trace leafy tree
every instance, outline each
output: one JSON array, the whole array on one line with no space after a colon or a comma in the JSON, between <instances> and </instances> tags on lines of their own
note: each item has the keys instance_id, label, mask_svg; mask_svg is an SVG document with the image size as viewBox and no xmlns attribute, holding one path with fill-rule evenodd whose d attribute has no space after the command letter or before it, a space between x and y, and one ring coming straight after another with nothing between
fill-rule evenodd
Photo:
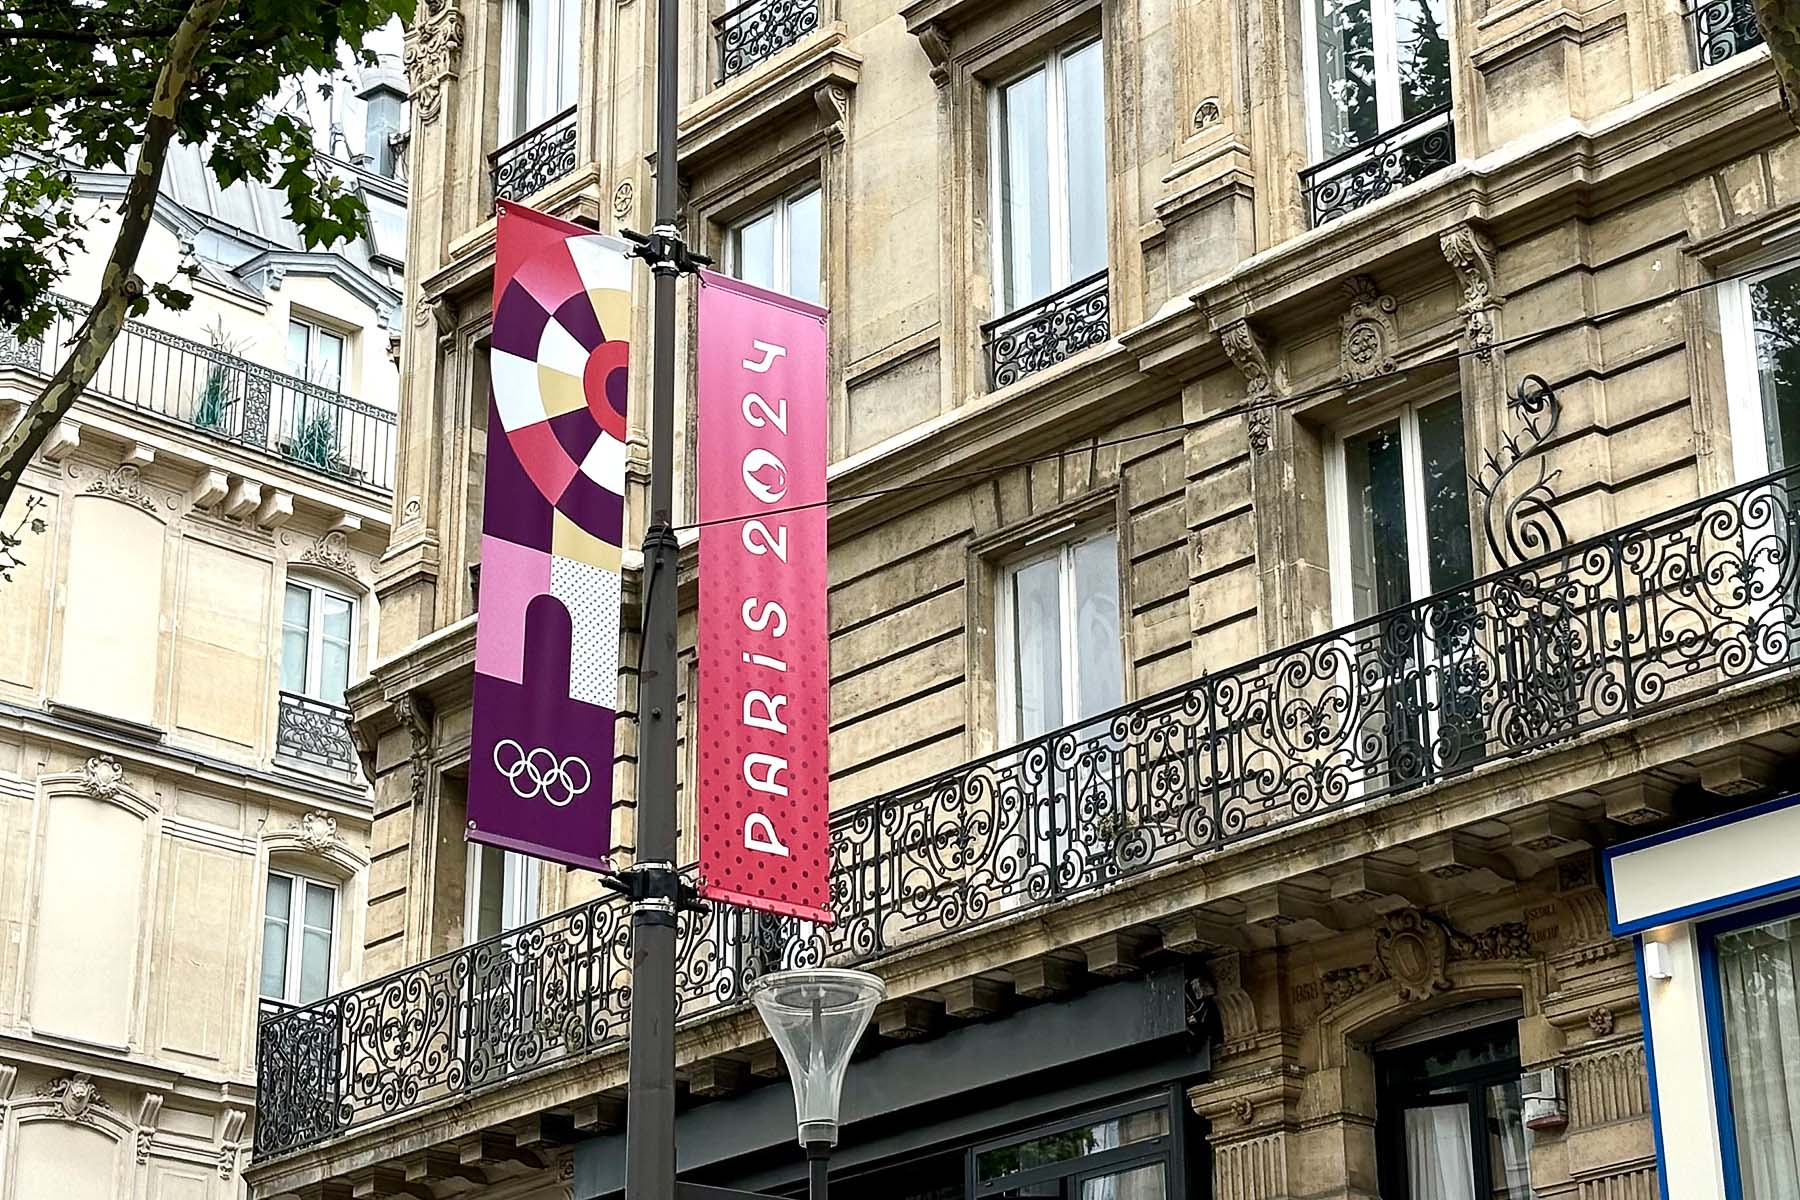
<instances>
[{"instance_id":1,"label":"leafy tree","mask_svg":"<svg viewBox=\"0 0 1800 1200\"><path fill-rule=\"evenodd\" d=\"M99 294L47 386L0 442L0 509L5 506L32 455L90 381L129 316L144 313L153 299L179 311L191 302L179 279L145 282L136 271L170 145L177 140L199 146L221 187L245 180L268 182L284 192L292 219L308 245L328 244L364 233L368 216L357 196L316 161L312 131L301 118L267 103L285 81L304 72L336 70L345 51L371 58L361 47L368 35L395 17L410 18L414 0L8 0L0 10L0 323L29 338L43 333L55 311L52 288L84 241L72 167L130 172Z\"/></svg>"},{"instance_id":2,"label":"leafy tree","mask_svg":"<svg viewBox=\"0 0 1800 1200\"><path fill-rule=\"evenodd\" d=\"M1783 100L1789 116L1796 125L1800 127L1800 10L1792 0L1756 0L1756 14L1758 27L1763 39L1770 47L1781 88Z\"/></svg>"}]
</instances>

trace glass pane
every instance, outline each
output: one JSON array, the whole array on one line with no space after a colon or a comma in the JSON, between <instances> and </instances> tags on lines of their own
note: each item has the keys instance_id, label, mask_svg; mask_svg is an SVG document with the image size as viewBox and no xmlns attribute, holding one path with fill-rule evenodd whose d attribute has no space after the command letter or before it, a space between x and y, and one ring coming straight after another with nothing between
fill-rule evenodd
<instances>
[{"instance_id":1,"label":"glass pane","mask_svg":"<svg viewBox=\"0 0 1800 1200\"><path fill-rule=\"evenodd\" d=\"M1064 58L1063 90L1067 118L1066 145L1070 276L1065 285L1094 275L1107 267L1106 194L1104 142L1104 103L1101 43L1095 42Z\"/></svg>"},{"instance_id":2,"label":"glass pane","mask_svg":"<svg viewBox=\"0 0 1800 1200\"><path fill-rule=\"evenodd\" d=\"M342 706L350 672L350 650L353 607L351 602L341 597L324 595L321 621L319 699Z\"/></svg>"},{"instance_id":3,"label":"glass pane","mask_svg":"<svg viewBox=\"0 0 1800 1200\"><path fill-rule=\"evenodd\" d=\"M1113 709L1123 703L1122 675L1123 671L1118 594L1117 537L1108 533L1079 543L1073 551L1076 601L1075 630L1078 711L1070 716L1079 719Z\"/></svg>"},{"instance_id":4,"label":"glass pane","mask_svg":"<svg viewBox=\"0 0 1800 1200\"><path fill-rule=\"evenodd\" d=\"M1468 475L1465 464L1461 397L1452 397L1419 410L1421 481L1423 486L1430 588L1433 592L1467 583L1473 576L1471 520L1468 497Z\"/></svg>"},{"instance_id":5,"label":"glass pane","mask_svg":"<svg viewBox=\"0 0 1800 1200\"><path fill-rule=\"evenodd\" d=\"M1062 697L1063 666L1061 659L1062 623L1058 558L1052 557L1018 568L1011 577L1011 590L1015 704L1014 731L1017 740L1029 739L1064 724Z\"/></svg>"},{"instance_id":6,"label":"glass pane","mask_svg":"<svg viewBox=\"0 0 1800 1200\"><path fill-rule=\"evenodd\" d=\"M348 642L351 638L353 602L347 598L326 593L322 598L322 636L328 640Z\"/></svg>"},{"instance_id":7,"label":"glass pane","mask_svg":"<svg viewBox=\"0 0 1800 1200\"><path fill-rule=\"evenodd\" d=\"M530 0L513 0L508 9L512 38L510 67L511 71L510 86L504 95L501 136L503 141L509 141L526 131L531 58L529 34Z\"/></svg>"},{"instance_id":8,"label":"glass pane","mask_svg":"<svg viewBox=\"0 0 1800 1200\"><path fill-rule=\"evenodd\" d=\"M1399 421L1394 421L1346 439L1344 446L1351 576L1354 618L1360 619L1411 600L1405 509L1404 476Z\"/></svg>"},{"instance_id":9,"label":"glass pane","mask_svg":"<svg viewBox=\"0 0 1800 1200\"><path fill-rule=\"evenodd\" d=\"M306 690L307 656L307 638L305 632L284 627L282 639L281 677L280 690L296 694L304 694Z\"/></svg>"},{"instance_id":10,"label":"glass pane","mask_svg":"<svg viewBox=\"0 0 1800 1200\"><path fill-rule=\"evenodd\" d=\"M1317 25L1317 98L1319 107L1322 157L1330 158L1374 138L1381 128L1377 110L1371 0L1315 0Z\"/></svg>"},{"instance_id":11,"label":"glass pane","mask_svg":"<svg viewBox=\"0 0 1800 1200\"><path fill-rule=\"evenodd\" d=\"M482 845L470 844L470 851L478 855L477 864L475 915L475 927L469 940L477 941L496 936L504 931L505 900L504 851Z\"/></svg>"},{"instance_id":12,"label":"glass pane","mask_svg":"<svg viewBox=\"0 0 1800 1200\"><path fill-rule=\"evenodd\" d=\"M333 889L326 885L308 882L305 888L303 923L308 929L321 930L329 934L334 924L335 895Z\"/></svg>"},{"instance_id":13,"label":"glass pane","mask_svg":"<svg viewBox=\"0 0 1800 1200\"><path fill-rule=\"evenodd\" d=\"M754 285L772 289L776 288L774 251L775 217L771 211L738 227L735 233L734 252L734 264L737 277Z\"/></svg>"},{"instance_id":14,"label":"glass pane","mask_svg":"<svg viewBox=\"0 0 1800 1200\"><path fill-rule=\"evenodd\" d=\"M315 339L316 346L310 377L311 381L333 390L338 390L342 387L344 359L344 338L334 333L318 330Z\"/></svg>"},{"instance_id":15,"label":"glass pane","mask_svg":"<svg viewBox=\"0 0 1800 1200\"><path fill-rule=\"evenodd\" d=\"M1082 1183L1079 1200L1162 1200L1166 1197L1165 1164L1154 1162L1101 1177L1085 1179Z\"/></svg>"},{"instance_id":16,"label":"glass pane","mask_svg":"<svg viewBox=\"0 0 1800 1200\"><path fill-rule=\"evenodd\" d=\"M301 959L297 999L298 1003L307 1003L324 997L329 991L330 965L330 932L305 928L302 933Z\"/></svg>"},{"instance_id":17,"label":"glass pane","mask_svg":"<svg viewBox=\"0 0 1800 1200\"><path fill-rule=\"evenodd\" d=\"M1800 919L1791 918L1721 934L1715 940L1726 1060L1743 1200L1773 1200L1800 1195L1800 1143L1796 1140L1795 1116L1800 1113L1800 999L1796 992L1796 976L1800 966Z\"/></svg>"},{"instance_id":18,"label":"glass pane","mask_svg":"<svg viewBox=\"0 0 1800 1200\"><path fill-rule=\"evenodd\" d=\"M310 327L298 321L290 321L288 336L287 369L289 375L305 378L309 357L309 341Z\"/></svg>"},{"instance_id":19,"label":"glass pane","mask_svg":"<svg viewBox=\"0 0 1800 1200\"><path fill-rule=\"evenodd\" d=\"M554 92L554 66L556 59L553 53L551 31L556 0L532 0L525 7L526 49L529 64L526 87L526 108L520 132L538 125L552 115L550 100Z\"/></svg>"},{"instance_id":20,"label":"glass pane","mask_svg":"<svg viewBox=\"0 0 1800 1200\"><path fill-rule=\"evenodd\" d=\"M580 0L559 0L560 16L556 33L557 43L558 75L552 98L552 116L574 105L576 99L579 67L580 29Z\"/></svg>"},{"instance_id":21,"label":"glass pane","mask_svg":"<svg viewBox=\"0 0 1800 1200\"><path fill-rule=\"evenodd\" d=\"M977 1155L977 1175L980 1182L992 1181L1014 1173L1065 1161L1166 1135L1169 1131L1168 1110L1157 1107L1054 1133L1028 1138L1012 1145L982 1152ZM1123 1193L1118 1200L1129 1200Z\"/></svg>"},{"instance_id":22,"label":"glass pane","mask_svg":"<svg viewBox=\"0 0 1800 1200\"><path fill-rule=\"evenodd\" d=\"M1519 1087L1516 1080L1488 1087L1486 1095L1489 1146L1490 1184L1489 1196L1494 1200L1531 1200L1529 1161L1531 1133L1524 1125Z\"/></svg>"},{"instance_id":23,"label":"glass pane","mask_svg":"<svg viewBox=\"0 0 1800 1200\"><path fill-rule=\"evenodd\" d=\"M1002 262L1002 308L1010 313L1054 291L1050 258L1048 125L1045 71L1041 70L1000 89L1000 106L1003 143L999 173Z\"/></svg>"},{"instance_id":24,"label":"glass pane","mask_svg":"<svg viewBox=\"0 0 1800 1200\"><path fill-rule=\"evenodd\" d=\"M815 189L789 201L787 207L788 235L788 280L787 293L797 298L817 303L821 295L821 200L819 191Z\"/></svg>"},{"instance_id":25,"label":"glass pane","mask_svg":"<svg viewBox=\"0 0 1800 1200\"><path fill-rule=\"evenodd\" d=\"M1795 268L1751 284L1756 357L1760 380L1769 471L1800 465L1800 268Z\"/></svg>"},{"instance_id":26,"label":"glass pane","mask_svg":"<svg viewBox=\"0 0 1800 1200\"><path fill-rule=\"evenodd\" d=\"M287 876L272 874L268 876L265 906L265 916L287 922L291 911L293 881Z\"/></svg>"},{"instance_id":27,"label":"glass pane","mask_svg":"<svg viewBox=\"0 0 1800 1200\"><path fill-rule=\"evenodd\" d=\"M1476 1200L1469 1111L1464 1102L1407 1109L1404 1115L1404 1134L1410 1200Z\"/></svg>"},{"instance_id":28,"label":"glass pane","mask_svg":"<svg viewBox=\"0 0 1800 1200\"><path fill-rule=\"evenodd\" d=\"M1450 57L1446 31L1446 0L1395 0L1395 23L1396 53L1402 109L1399 120L1404 122L1451 105Z\"/></svg>"},{"instance_id":29,"label":"glass pane","mask_svg":"<svg viewBox=\"0 0 1800 1200\"><path fill-rule=\"evenodd\" d=\"M259 992L262 996L284 1000L286 991L286 960L288 929L286 920L278 920L271 916L265 918L262 933Z\"/></svg>"}]
</instances>

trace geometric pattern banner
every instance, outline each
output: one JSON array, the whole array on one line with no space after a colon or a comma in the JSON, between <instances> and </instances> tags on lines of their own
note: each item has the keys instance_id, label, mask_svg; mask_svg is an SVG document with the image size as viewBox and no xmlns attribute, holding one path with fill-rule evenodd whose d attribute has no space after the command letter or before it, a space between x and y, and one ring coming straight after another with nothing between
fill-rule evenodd
<instances>
[{"instance_id":1,"label":"geometric pattern banner","mask_svg":"<svg viewBox=\"0 0 1800 1200\"><path fill-rule=\"evenodd\" d=\"M577 867L608 870L619 661L622 540L632 260L624 243L503 200L498 204L485 493L476 651L472 742L467 794L467 838Z\"/></svg>"},{"instance_id":2,"label":"geometric pattern banner","mask_svg":"<svg viewBox=\"0 0 1800 1200\"><path fill-rule=\"evenodd\" d=\"M822 923L830 921L829 727L829 634L827 618L827 314L825 309L710 272L701 272L698 307L697 404L699 555L698 812L701 894L717 901Z\"/></svg>"}]
</instances>

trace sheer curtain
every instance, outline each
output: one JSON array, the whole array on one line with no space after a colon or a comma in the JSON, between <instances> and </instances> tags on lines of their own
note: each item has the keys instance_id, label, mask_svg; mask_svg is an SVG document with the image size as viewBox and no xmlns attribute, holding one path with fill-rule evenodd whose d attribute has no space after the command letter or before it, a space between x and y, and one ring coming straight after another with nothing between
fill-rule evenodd
<instances>
[{"instance_id":1,"label":"sheer curtain","mask_svg":"<svg viewBox=\"0 0 1800 1200\"><path fill-rule=\"evenodd\" d=\"M1410 1200L1475 1200L1469 1108L1463 1103L1410 1108L1405 1113L1405 1132Z\"/></svg>"},{"instance_id":2,"label":"sheer curtain","mask_svg":"<svg viewBox=\"0 0 1800 1200\"><path fill-rule=\"evenodd\" d=\"M1796 1147L1795 1118L1800 1112L1800 1001L1796 994L1796 976L1800 971L1800 932L1794 921L1784 921L1718 935L1716 946L1732 1104L1744 1200L1783 1200L1800 1195L1800 1148Z\"/></svg>"}]
</instances>

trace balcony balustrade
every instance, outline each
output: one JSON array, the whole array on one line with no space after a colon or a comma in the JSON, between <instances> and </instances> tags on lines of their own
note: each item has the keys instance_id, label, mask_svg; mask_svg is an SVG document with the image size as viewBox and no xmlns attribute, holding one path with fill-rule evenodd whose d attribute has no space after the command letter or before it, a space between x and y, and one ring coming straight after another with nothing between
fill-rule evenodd
<instances>
[{"instance_id":1,"label":"balcony balustrade","mask_svg":"<svg viewBox=\"0 0 1800 1200\"><path fill-rule=\"evenodd\" d=\"M1152 868L1216 854L1283 826L1330 816L1800 666L1800 468L1739 486L1243 663L839 812L832 821L832 926L819 928L716 906L684 917L680 934L679 1013L685 1017L739 1003L752 976L775 967L857 964L1109 886ZM263 1159L612 1045L625 1037L630 959L627 904L611 895L261 1022L256 1154ZM1515 528L1489 541L1499 550L1558 546L1560 526L1530 488L1500 512Z\"/></svg>"},{"instance_id":2,"label":"balcony balustrade","mask_svg":"<svg viewBox=\"0 0 1800 1200\"><path fill-rule=\"evenodd\" d=\"M349 773L356 769L356 755L348 724L350 714L348 709L305 696L283 691L278 694L278 715L276 735L277 754L338 772Z\"/></svg>"},{"instance_id":3,"label":"balcony balustrade","mask_svg":"<svg viewBox=\"0 0 1800 1200\"><path fill-rule=\"evenodd\" d=\"M1756 18L1756 0L1695 0L1688 6L1687 15L1696 49L1697 65L1703 69L1717 64L1762 43L1763 39Z\"/></svg>"},{"instance_id":4,"label":"balcony balustrade","mask_svg":"<svg viewBox=\"0 0 1800 1200\"><path fill-rule=\"evenodd\" d=\"M577 108L572 105L489 154L491 193L494 200L522 201L573 172L577 166Z\"/></svg>"},{"instance_id":5,"label":"balcony balustrade","mask_svg":"<svg viewBox=\"0 0 1800 1200\"><path fill-rule=\"evenodd\" d=\"M1387 131L1373 141L1301 171L1301 185L1306 196L1310 221L1314 228L1341 217L1453 164L1456 158L1454 128L1449 107L1423 115Z\"/></svg>"},{"instance_id":6,"label":"balcony balustrade","mask_svg":"<svg viewBox=\"0 0 1800 1200\"><path fill-rule=\"evenodd\" d=\"M987 349L991 387L998 389L1055 365L1092 346L1103 344L1111 336L1107 272L1102 271L1014 312L982 325L982 336Z\"/></svg>"},{"instance_id":7,"label":"balcony balustrade","mask_svg":"<svg viewBox=\"0 0 1800 1200\"><path fill-rule=\"evenodd\" d=\"M771 58L818 28L821 0L750 0L727 11L713 21L719 56L719 77L721 84Z\"/></svg>"},{"instance_id":8,"label":"balcony balustrade","mask_svg":"<svg viewBox=\"0 0 1800 1200\"><path fill-rule=\"evenodd\" d=\"M87 390L130 407L172 418L221 440L275 453L295 465L385 493L392 491L396 414L342 394L333 388L279 372L230 353L135 321L127 321ZM0 339L0 364L18 365L48 375L64 362L69 342L89 313L89 306L63 298L60 311L42 337L24 340L10 334Z\"/></svg>"}]
</instances>

